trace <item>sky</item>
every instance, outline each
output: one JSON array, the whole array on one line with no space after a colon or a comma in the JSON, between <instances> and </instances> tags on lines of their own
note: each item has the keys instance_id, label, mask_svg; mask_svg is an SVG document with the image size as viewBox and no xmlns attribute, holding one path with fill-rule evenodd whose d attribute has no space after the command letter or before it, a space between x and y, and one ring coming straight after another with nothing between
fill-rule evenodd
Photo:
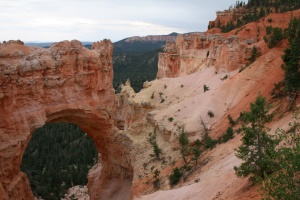
<instances>
[{"instance_id":1,"label":"sky","mask_svg":"<svg viewBox=\"0 0 300 200\"><path fill-rule=\"evenodd\" d=\"M158 35L165 35L173 32L182 33L207 31L208 20L214 20L216 17L215 11L228 9L230 5L234 5L237 0L0 0L0 42L10 40L15 40L19 39L25 42L51 42L76 39L82 41L99 41L105 39L109 39L115 42L128 37L135 36Z\"/></svg>"}]
</instances>

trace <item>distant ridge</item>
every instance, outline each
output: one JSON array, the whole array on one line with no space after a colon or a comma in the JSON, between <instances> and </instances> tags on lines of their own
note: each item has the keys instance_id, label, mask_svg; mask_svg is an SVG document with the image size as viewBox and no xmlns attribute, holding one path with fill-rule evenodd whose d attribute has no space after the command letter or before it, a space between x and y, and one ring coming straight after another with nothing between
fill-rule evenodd
<instances>
[{"instance_id":1,"label":"distant ridge","mask_svg":"<svg viewBox=\"0 0 300 200\"><path fill-rule=\"evenodd\" d=\"M137 41L146 42L150 42L165 41L169 40L171 41L175 41L178 34L179 33L174 32L168 35L150 35L142 37L138 36L135 36L124 39L126 43L127 42L132 42Z\"/></svg>"}]
</instances>

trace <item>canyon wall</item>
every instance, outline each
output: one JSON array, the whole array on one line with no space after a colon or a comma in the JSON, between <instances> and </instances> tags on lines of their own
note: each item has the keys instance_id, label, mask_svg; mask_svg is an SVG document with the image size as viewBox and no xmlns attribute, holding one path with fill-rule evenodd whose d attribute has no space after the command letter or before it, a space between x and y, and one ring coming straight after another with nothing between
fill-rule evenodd
<instances>
[{"instance_id":1,"label":"canyon wall","mask_svg":"<svg viewBox=\"0 0 300 200\"><path fill-rule=\"evenodd\" d=\"M235 35L225 36L220 34L200 33L196 34L187 34L178 36L175 43L168 41L164 48L164 52L159 54L158 71L157 78L169 77L170 78L177 77L190 74L210 67L214 67L217 73L222 72L230 72L245 65L245 64L250 56L253 46L252 44L257 42L257 37L250 37L245 39Z\"/></svg>"},{"instance_id":2,"label":"canyon wall","mask_svg":"<svg viewBox=\"0 0 300 200\"><path fill-rule=\"evenodd\" d=\"M122 181L129 183L128 198L133 174L129 156L131 140L124 135L118 135L118 129L114 127L115 96L112 81L113 73L112 60L113 44L108 40L94 43L91 50L85 49L79 41L65 41L54 44L48 49L37 47L27 47L20 41L12 41L0 43L0 112L2 117L0 121L0 193L1 199L34 199L26 175L19 170L23 154L34 130L49 122L65 121L77 124L92 138L98 150L101 154L102 171L93 178L98 180L96 185L90 184L91 199L98 199L102 197L117 195L117 189Z\"/></svg>"}]
</instances>

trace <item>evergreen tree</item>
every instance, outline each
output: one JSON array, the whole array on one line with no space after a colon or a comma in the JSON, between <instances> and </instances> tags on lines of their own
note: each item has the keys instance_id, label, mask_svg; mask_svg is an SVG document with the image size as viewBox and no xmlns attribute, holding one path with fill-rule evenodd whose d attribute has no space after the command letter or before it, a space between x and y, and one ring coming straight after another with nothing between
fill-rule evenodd
<instances>
[{"instance_id":1,"label":"evergreen tree","mask_svg":"<svg viewBox=\"0 0 300 200\"><path fill-rule=\"evenodd\" d=\"M158 160L160 160L160 155L162 152L162 151L158 146L156 139L157 135L156 133L156 129L154 129L154 133L152 134L151 132L149 135L148 139L147 139L150 144L152 145L153 149L153 154L150 154L150 156L154 157Z\"/></svg>"},{"instance_id":2,"label":"evergreen tree","mask_svg":"<svg viewBox=\"0 0 300 200\"><path fill-rule=\"evenodd\" d=\"M253 47L251 51L251 55L249 59L250 63L253 63L260 55L260 53L256 46L253 46Z\"/></svg>"},{"instance_id":3,"label":"evergreen tree","mask_svg":"<svg viewBox=\"0 0 300 200\"><path fill-rule=\"evenodd\" d=\"M272 34L269 36L264 38L267 44L268 44L268 48L272 48L276 46L283 38L283 32L281 28L275 27L276 28L272 28Z\"/></svg>"},{"instance_id":4,"label":"evergreen tree","mask_svg":"<svg viewBox=\"0 0 300 200\"><path fill-rule=\"evenodd\" d=\"M199 164L198 163L198 160L201 154L201 150L200 149L201 143L199 139L197 139L194 143L194 147L192 148L193 160L195 161L195 165Z\"/></svg>"},{"instance_id":5,"label":"evergreen tree","mask_svg":"<svg viewBox=\"0 0 300 200\"><path fill-rule=\"evenodd\" d=\"M256 99L255 103L250 103L251 112L245 112L244 115L246 121L251 123L251 126L247 126L243 123L242 129L244 133L242 140L242 145L237 148L236 156L244 161L239 167L234 166L237 176L241 177L245 177L251 174L250 180L254 182L258 182L265 177L265 175L273 172L275 164L274 160L275 154L275 150L278 140L274 139L268 134L264 124L268 122L272 119L272 115L268 115L269 108L266 103L266 99L260 95Z\"/></svg>"},{"instance_id":6,"label":"evergreen tree","mask_svg":"<svg viewBox=\"0 0 300 200\"><path fill-rule=\"evenodd\" d=\"M289 200L294 200L299 199L300 195L300 126L299 119L296 115L295 120L293 124L290 124L292 128L288 131L279 130L279 136L282 137L287 145L283 147L278 150L277 159L278 164L279 168L276 172L267 177L267 178L263 185L262 189L267 192L267 199L282 200L280 199Z\"/></svg>"},{"instance_id":7,"label":"evergreen tree","mask_svg":"<svg viewBox=\"0 0 300 200\"><path fill-rule=\"evenodd\" d=\"M189 144L189 140L187 135L184 131L183 129L181 133L182 134L180 134L178 139L180 146L181 147L180 152L185 163L186 165L187 163L186 158L188 151Z\"/></svg>"},{"instance_id":8,"label":"evergreen tree","mask_svg":"<svg viewBox=\"0 0 300 200\"><path fill-rule=\"evenodd\" d=\"M284 51L285 54L283 56L284 66L283 64L284 76L285 88L288 93L292 93L297 91L300 90L300 74L299 70L300 66L299 62L300 58L300 50L299 52L300 46L300 18L294 18L290 21L288 29L288 38L289 42L288 46Z\"/></svg>"}]
</instances>

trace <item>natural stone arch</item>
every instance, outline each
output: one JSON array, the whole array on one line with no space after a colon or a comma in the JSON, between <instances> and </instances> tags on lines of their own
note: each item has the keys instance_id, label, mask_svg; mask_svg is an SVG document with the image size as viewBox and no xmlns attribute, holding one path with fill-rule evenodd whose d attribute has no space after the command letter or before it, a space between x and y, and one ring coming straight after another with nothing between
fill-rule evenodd
<instances>
[{"instance_id":1,"label":"natural stone arch","mask_svg":"<svg viewBox=\"0 0 300 200\"><path fill-rule=\"evenodd\" d=\"M126 136L117 134L114 127L115 98L112 83L113 70L112 65L112 56L113 44L107 40L93 44L92 50L85 49L78 40L60 42L53 45L48 49L36 47L25 47L21 41L11 41L0 45L0 112L1 116L0 125L0 196L4 199L34 199L26 175L19 170L23 154L34 130L42 126L47 122L65 121L76 124L91 137L102 156L102 173L90 178L89 184L91 199L104 199L112 197L110 193L120 187L116 181L123 180L132 181L133 174L130 162L128 145L130 141Z\"/></svg>"}]
</instances>

